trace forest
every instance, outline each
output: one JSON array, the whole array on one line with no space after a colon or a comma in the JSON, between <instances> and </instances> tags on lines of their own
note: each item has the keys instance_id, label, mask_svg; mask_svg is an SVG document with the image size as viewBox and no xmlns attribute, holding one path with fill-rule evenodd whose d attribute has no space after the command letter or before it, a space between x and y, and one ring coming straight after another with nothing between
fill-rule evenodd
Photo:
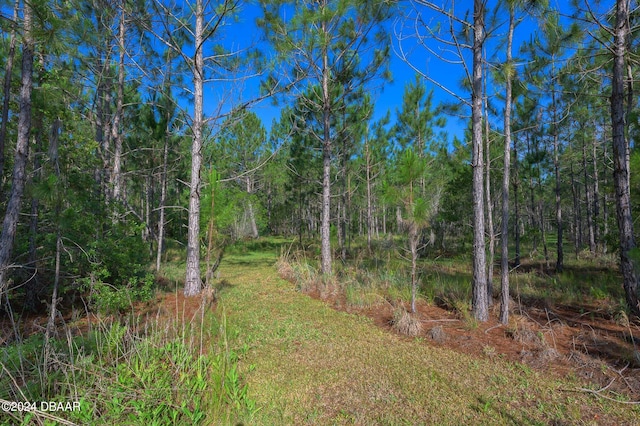
<instances>
[{"instance_id":1,"label":"forest","mask_svg":"<svg viewBox=\"0 0 640 426\"><path fill-rule=\"evenodd\" d=\"M561 5L545 0L402 0L19 0L0 2L2 101L0 132L0 424L636 424L640 415L640 258L635 229L640 210L640 101L635 84L640 71L640 6L634 0L577 0Z\"/></svg>"}]
</instances>

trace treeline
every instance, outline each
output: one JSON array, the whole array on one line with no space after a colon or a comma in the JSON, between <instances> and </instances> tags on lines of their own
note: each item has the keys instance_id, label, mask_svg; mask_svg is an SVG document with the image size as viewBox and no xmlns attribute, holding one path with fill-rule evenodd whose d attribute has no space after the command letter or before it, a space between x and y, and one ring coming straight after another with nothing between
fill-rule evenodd
<instances>
[{"instance_id":1,"label":"treeline","mask_svg":"<svg viewBox=\"0 0 640 426\"><path fill-rule=\"evenodd\" d=\"M638 136L638 98L633 89L637 66L637 8L635 2L617 0L615 9L595 1L557 11L542 3L474 1L473 8L444 6L423 0L401 3L373 0L290 2L281 0L201 2L72 0L3 3L0 59L5 69L0 137L0 212L4 222L0 238L0 293L7 312L14 305L37 311L46 299L53 319L60 296L115 291L142 292L149 281L148 266L152 260L159 271L170 248L186 254L185 294L199 294L211 271L228 241L273 233L320 241L320 271L329 277L335 258L348 258L354 238L366 239L368 250L391 235L405 235L412 265L414 291L416 259L430 253L472 252L474 316L486 321L493 290L494 264L500 264L504 322L508 321L508 270L526 257L540 253L548 270L562 271L565 257L619 251L628 308L639 315L633 220L637 212L639 156L630 143ZM394 53L416 72L416 79L405 86L401 107L388 112L375 101L378 88L390 81ZM454 88L433 78L421 65L425 56L465 76ZM252 107L263 100L276 100L282 107L281 116L267 128ZM469 123L463 139L445 134L446 119ZM435 105L433 92L437 85L451 95L451 103ZM260 91L242 90L260 84Z\"/></svg>"}]
</instances>

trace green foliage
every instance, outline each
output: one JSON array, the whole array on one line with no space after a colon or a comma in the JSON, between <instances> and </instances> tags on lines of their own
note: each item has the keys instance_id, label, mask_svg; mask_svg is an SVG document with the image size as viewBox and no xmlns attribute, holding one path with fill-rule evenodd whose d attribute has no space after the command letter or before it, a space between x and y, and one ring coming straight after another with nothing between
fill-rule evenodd
<instances>
[{"instance_id":1,"label":"green foliage","mask_svg":"<svg viewBox=\"0 0 640 426\"><path fill-rule=\"evenodd\" d=\"M114 286L106 283L101 280L91 283L90 279L83 279L85 288L90 289L90 302L99 312L107 314L112 313L122 313L128 311L133 308L133 303L140 301L145 302L151 300L155 293L155 279L152 274L148 273L142 279L134 278L130 278L126 285L119 287Z\"/></svg>"},{"instance_id":2,"label":"green foliage","mask_svg":"<svg viewBox=\"0 0 640 426\"><path fill-rule=\"evenodd\" d=\"M43 338L40 334L3 348L0 359L3 373L0 377L0 398L9 400L80 402L80 410L54 413L60 418L83 425L120 424L140 425L147 424L165 425L170 424L217 424L229 422L231 418L249 417L258 410L247 394L247 386L243 382L238 371L239 353L229 347L225 317L215 318L210 313L202 316L203 322L198 325L174 323L157 323L147 324L144 331L132 326L115 323L99 323L91 333L76 337L71 341L53 340L53 370L41 372ZM13 420L27 425L34 415L26 413L13 413ZM16 376L24 383L20 389L16 388Z\"/></svg>"},{"instance_id":3,"label":"green foliage","mask_svg":"<svg viewBox=\"0 0 640 426\"><path fill-rule=\"evenodd\" d=\"M416 74L415 81L406 85L404 91L402 109L397 111L397 121L393 128L401 152L410 146L420 157L427 154L436 155L445 140L444 135L436 135L436 129L444 127L446 120L440 113L439 108L433 108L433 91L428 91L421 78Z\"/></svg>"}]
</instances>

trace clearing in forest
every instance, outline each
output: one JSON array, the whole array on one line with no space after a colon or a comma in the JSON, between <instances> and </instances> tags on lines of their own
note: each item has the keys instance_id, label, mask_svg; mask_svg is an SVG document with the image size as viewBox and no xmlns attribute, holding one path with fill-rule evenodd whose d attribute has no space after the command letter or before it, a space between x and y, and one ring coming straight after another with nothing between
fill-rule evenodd
<instances>
[{"instance_id":1,"label":"clearing in forest","mask_svg":"<svg viewBox=\"0 0 640 426\"><path fill-rule=\"evenodd\" d=\"M234 344L239 348L241 378L248 386L248 397L255 402L255 409L245 415L247 424L586 424L640 424L640 406L629 403L628 399L613 401L596 394L578 379L560 379L558 375L536 370L522 363L509 361L499 356L474 356L435 345L427 339L401 337L377 326L369 317L335 310L321 301L301 293L290 283L279 278L274 267L275 256L263 253L228 256L221 267L219 297L217 309L225 314Z\"/></svg>"}]
</instances>

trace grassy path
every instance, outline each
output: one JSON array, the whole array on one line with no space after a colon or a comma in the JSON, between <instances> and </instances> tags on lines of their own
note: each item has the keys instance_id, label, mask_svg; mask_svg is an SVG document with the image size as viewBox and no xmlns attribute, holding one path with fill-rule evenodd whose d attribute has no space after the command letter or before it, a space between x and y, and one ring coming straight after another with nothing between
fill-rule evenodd
<instances>
[{"instance_id":1,"label":"grassy path","mask_svg":"<svg viewBox=\"0 0 640 426\"><path fill-rule=\"evenodd\" d=\"M499 359L477 359L445 349L431 346L427 341L401 338L376 327L367 318L335 311L322 303L296 291L291 284L278 278L273 265L276 258L262 253L228 257L221 268L221 278L225 284L221 292L219 309L224 309L235 345L245 348L241 360L242 376L248 385L248 395L260 408L247 423L268 425L309 424L403 424L472 425L520 424L640 424L640 408L600 399L588 393L576 390L580 385L546 377L524 366L505 362Z\"/></svg>"}]
</instances>

